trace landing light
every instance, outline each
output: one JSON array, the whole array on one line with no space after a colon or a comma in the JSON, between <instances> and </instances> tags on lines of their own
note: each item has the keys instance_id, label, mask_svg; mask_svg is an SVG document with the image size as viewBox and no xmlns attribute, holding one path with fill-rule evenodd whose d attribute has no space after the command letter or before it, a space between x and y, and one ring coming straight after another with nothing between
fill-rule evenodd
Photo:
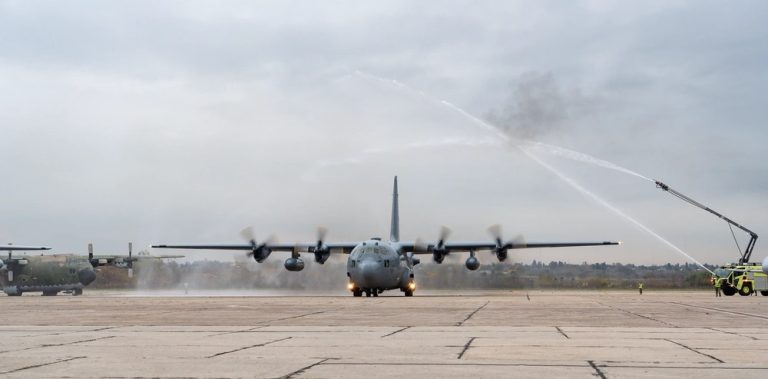
<instances>
[{"instance_id":1,"label":"landing light","mask_svg":"<svg viewBox=\"0 0 768 379\"><path fill-rule=\"evenodd\" d=\"M410 282L408 286L410 290L414 290L416 289L416 285L415 282Z\"/></svg>"},{"instance_id":2,"label":"landing light","mask_svg":"<svg viewBox=\"0 0 768 379\"><path fill-rule=\"evenodd\" d=\"M349 290L353 290L354 288L354 283L350 283L352 282L348 283L347 287Z\"/></svg>"}]
</instances>

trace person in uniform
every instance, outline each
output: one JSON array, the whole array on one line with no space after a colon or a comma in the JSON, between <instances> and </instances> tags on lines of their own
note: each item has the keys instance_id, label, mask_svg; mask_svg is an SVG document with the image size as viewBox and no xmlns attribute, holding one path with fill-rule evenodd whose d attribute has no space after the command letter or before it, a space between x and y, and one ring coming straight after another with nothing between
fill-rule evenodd
<instances>
[{"instance_id":1,"label":"person in uniform","mask_svg":"<svg viewBox=\"0 0 768 379\"><path fill-rule=\"evenodd\" d=\"M712 281L714 282L714 285L716 297L720 297L721 295L721 281L716 278L713 277Z\"/></svg>"},{"instance_id":2,"label":"person in uniform","mask_svg":"<svg viewBox=\"0 0 768 379\"><path fill-rule=\"evenodd\" d=\"M638 284L639 294L642 295L643 291L643 284L642 282Z\"/></svg>"}]
</instances>

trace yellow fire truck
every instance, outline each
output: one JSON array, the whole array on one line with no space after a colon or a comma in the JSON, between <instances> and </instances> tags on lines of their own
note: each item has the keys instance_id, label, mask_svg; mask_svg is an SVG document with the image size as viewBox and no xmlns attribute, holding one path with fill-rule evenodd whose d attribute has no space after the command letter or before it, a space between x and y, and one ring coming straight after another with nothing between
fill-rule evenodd
<instances>
[{"instance_id":1,"label":"yellow fire truck","mask_svg":"<svg viewBox=\"0 0 768 379\"><path fill-rule=\"evenodd\" d=\"M749 263L750 259L758 237L757 234L704 205L680 193L659 181L655 181L657 187L681 199L714 215L727 222L741 256L738 262L721 266L713 272L712 284L720 288L725 296L732 296L737 293L743 296L748 296L758 291L764 296L768 296L768 256L762 263ZM742 253L737 239L733 231L733 225L749 234L750 239Z\"/></svg>"},{"instance_id":2,"label":"yellow fire truck","mask_svg":"<svg viewBox=\"0 0 768 379\"><path fill-rule=\"evenodd\" d=\"M713 284L720 286L722 293L728 296L732 296L737 293L743 296L748 296L755 292L759 292L764 296L768 296L768 275L763 270L763 265L756 263L741 265L726 265L714 270Z\"/></svg>"}]
</instances>

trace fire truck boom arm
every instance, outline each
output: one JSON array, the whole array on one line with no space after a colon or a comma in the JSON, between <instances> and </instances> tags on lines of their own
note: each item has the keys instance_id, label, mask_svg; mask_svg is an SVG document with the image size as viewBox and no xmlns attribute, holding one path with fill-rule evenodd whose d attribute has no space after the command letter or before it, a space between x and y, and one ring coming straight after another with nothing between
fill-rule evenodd
<instances>
[{"instance_id":1,"label":"fire truck boom arm","mask_svg":"<svg viewBox=\"0 0 768 379\"><path fill-rule=\"evenodd\" d=\"M665 191L670 193L686 202L702 209L714 215L732 225L744 231L750 235L750 240L741 257L739 263L747 263L749 260L758 237L756 233L712 209L694 200L671 188L667 185L659 181L655 181L657 188L660 188Z\"/></svg>"}]
</instances>

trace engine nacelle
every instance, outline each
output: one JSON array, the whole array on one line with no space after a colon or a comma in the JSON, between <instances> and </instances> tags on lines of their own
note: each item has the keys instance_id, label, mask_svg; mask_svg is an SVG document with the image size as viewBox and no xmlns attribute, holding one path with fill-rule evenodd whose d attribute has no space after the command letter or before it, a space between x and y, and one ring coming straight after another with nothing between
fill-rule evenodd
<instances>
[{"instance_id":1,"label":"engine nacelle","mask_svg":"<svg viewBox=\"0 0 768 379\"><path fill-rule=\"evenodd\" d=\"M317 250L314 252L315 262L316 262L320 264L324 264L328 259L330 256L330 250L326 249L319 249L321 250Z\"/></svg>"},{"instance_id":2,"label":"engine nacelle","mask_svg":"<svg viewBox=\"0 0 768 379\"><path fill-rule=\"evenodd\" d=\"M500 262L504 262L507 258L508 257L508 253L507 249L495 249L495 254Z\"/></svg>"},{"instance_id":3,"label":"engine nacelle","mask_svg":"<svg viewBox=\"0 0 768 379\"><path fill-rule=\"evenodd\" d=\"M766 257L763 261L762 265L762 269L764 273L768 274L768 257Z\"/></svg>"},{"instance_id":4,"label":"engine nacelle","mask_svg":"<svg viewBox=\"0 0 768 379\"><path fill-rule=\"evenodd\" d=\"M436 251L433 251L433 261L439 264L440 264L444 261L445 257L447 254L447 252L438 250L434 250Z\"/></svg>"},{"instance_id":5,"label":"engine nacelle","mask_svg":"<svg viewBox=\"0 0 768 379\"><path fill-rule=\"evenodd\" d=\"M261 263L271 254L271 249L270 249L266 247L260 247L262 248L258 248L253 251L253 257L256 262Z\"/></svg>"},{"instance_id":6,"label":"engine nacelle","mask_svg":"<svg viewBox=\"0 0 768 379\"><path fill-rule=\"evenodd\" d=\"M478 269L480 265L480 264L479 260L475 257L470 257L466 260L465 264L466 268L473 271Z\"/></svg>"},{"instance_id":7,"label":"engine nacelle","mask_svg":"<svg viewBox=\"0 0 768 379\"><path fill-rule=\"evenodd\" d=\"M287 258L284 264L285 268L289 271L294 271L294 272L303 270L305 265L304 264L303 260L299 258Z\"/></svg>"}]
</instances>

